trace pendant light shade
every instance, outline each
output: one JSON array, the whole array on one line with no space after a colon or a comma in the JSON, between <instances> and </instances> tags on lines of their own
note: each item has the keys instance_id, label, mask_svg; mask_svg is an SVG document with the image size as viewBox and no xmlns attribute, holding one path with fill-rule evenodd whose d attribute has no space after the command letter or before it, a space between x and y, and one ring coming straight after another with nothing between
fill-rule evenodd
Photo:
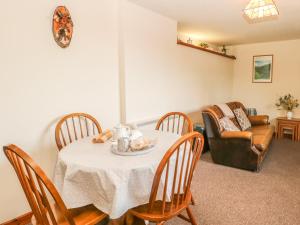
<instances>
[{"instance_id":1,"label":"pendant light shade","mask_svg":"<svg viewBox=\"0 0 300 225\"><path fill-rule=\"evenodd\" d=\"M271 19L275 19L278 17L279 13L277 8L273 0L251 0L248 4L244 10L244 15L246 19L250 22L260 22Z\"/></svg>"}]
</instances>

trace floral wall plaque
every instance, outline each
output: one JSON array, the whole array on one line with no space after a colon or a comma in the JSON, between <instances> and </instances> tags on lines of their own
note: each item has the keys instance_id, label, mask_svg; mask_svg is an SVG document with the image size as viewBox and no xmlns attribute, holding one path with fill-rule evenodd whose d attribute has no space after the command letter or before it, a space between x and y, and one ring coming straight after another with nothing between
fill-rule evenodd
<instances>
[{"instance_id":1,"label":"floral wall plaque","mask_svg":"<svg viewBox=\"0 0 300 225\"><path fill-rule=\"evenodd\" d=\"M55 9L53 17L53 28L52 26L54 38L56 42L60 47L65 48L69 46L72 38L73 30L73 23L70 14L68 10L65 6L59 6Z\"/></svg>"}]
</instances>

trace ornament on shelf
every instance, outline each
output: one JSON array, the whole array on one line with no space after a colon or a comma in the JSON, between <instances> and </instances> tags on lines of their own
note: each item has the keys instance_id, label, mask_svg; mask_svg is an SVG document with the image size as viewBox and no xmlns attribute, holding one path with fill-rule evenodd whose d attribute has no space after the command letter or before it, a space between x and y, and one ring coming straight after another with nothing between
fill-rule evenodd
<instances>
[{"instance_id":1,"label":"ornament on shelf","mask_svg":"<svg viewBox=\"0 0 300 225\"><path fill-rule=\"evenodd\" d=\"M221 50L224 55L227 55L227 50L225 45L223 45Z\"/></svg>"}]
</instances>

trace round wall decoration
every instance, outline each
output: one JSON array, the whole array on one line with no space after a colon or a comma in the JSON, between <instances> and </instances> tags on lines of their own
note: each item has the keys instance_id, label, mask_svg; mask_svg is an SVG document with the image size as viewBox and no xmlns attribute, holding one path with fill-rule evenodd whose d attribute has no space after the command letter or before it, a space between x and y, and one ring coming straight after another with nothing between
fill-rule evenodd
<instances>
[{"instance_id":1,"label":"round wall decoration","mask_svg":"<svg viewBox=\"0 0 300 225\"><path fill-rule=\"evenodd\" d=\"M68 10L65 6L59 6L55 9L53 17L53 26L52 26L54 38L56 42L60 47L64 48L68 47L71 41L73 32L73 23L70 14Z\"/></svg>"}]
</instances>

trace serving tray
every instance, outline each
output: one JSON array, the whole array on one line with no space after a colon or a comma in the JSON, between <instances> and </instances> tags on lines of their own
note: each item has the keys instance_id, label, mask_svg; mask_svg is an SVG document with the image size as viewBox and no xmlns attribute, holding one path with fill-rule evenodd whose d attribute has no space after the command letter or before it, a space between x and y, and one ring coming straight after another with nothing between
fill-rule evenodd
<instances>
[{"instance_id":1,"label":"serving tray","mask_svg":"<svg viewBox=\"0 0 300 225\"><path fill-rule=\"evenodd\" d=\"M117 150L117 146L116 145L112 145L111 148L112 153L113 153L117 155L126 156L132 156L143 155L148 153L154 150L154 145L148 147L142 150L135 151L129 150L125 152L121 152Z\"/></svg>"}]
</instances>

